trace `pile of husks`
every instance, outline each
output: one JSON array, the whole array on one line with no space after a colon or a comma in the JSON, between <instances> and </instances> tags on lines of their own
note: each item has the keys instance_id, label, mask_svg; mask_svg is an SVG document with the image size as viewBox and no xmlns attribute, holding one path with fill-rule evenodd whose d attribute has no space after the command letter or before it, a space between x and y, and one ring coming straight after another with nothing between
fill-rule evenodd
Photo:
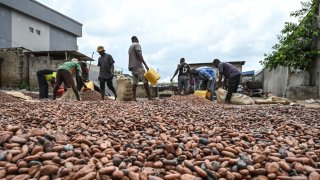
<instances>
[{"instance_id":1,"label":"pile of husks","mask_svg":"<svg viewBox=\"0 0 320 180\"><path fill-rule=\"evenodd\" d=\"M218 105L193 96L184 96L161 100L132 102L101 101L67 102L54 101L33 103L29 102L4 103L0 101L0 178L15 179L68 179L72 180L105 179L149 179L153 180L162 179L176 179L189 180L206 179L210 180L219 179L270 179L291 180L303 179L320 180L320 113L319 109L308 108L301 106L284 106L280 105L266 106L244 106Z\"/></svg>"}]
</instances>

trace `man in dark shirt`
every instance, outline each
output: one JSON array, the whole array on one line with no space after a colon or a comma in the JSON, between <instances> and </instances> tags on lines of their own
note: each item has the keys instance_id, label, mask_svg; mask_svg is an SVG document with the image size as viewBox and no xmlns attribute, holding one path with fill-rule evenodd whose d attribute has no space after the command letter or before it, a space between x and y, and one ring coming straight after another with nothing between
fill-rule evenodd
<instances>
[{"instance_id":1,"label":"man in dark shirt","mask_svg":"<svg viewBox=\"0 0 320 180\"><path fill-rule=\"evenodd\" d=\"M132 36L131 40L132 42L131 46L130 46L128 51L129 59L129 63L128 68L132 73L132 78L133 82L132 86L133 100L136 101L136 89L139 82L139 81L143 81L146 92L149 100L151 100L151 95L148 82L144 75L145 72L144 67L148 71L149 69L142 55L142 50L137 37L136 36Z\"/></svg>"},{"instance_id":2,"label":"man in dark shirt","mask_svg":"<svg viewBox=\"0 0 320 180\"><path fill-rule=\"evenodd\" d=\"M220 60L218 59L214 59L213 64L214 67L218 68L220 76L219 74L218 88L219 87L221 87L221 84L222 76L224 76L225 82L228 81L227 88L228 90L225 101L226 103L230 103L232 93L236 93L240 80L241 73L240 72L237 68L229 63L220 62Z\"/></svg>"},{"instance_id":3,"label":"man in dark shirt","mask_svg":"<svg viewBox=\"0 0 320 180\"><path fill-rule=\"evenodd\" d=\"M117 95L112 81L114 76L114 63L115 63L111 55L106 53L105 54L105 50L103 46L98 46L97 51L100 55L99 59L98 60L98 65L100 68L98 79L100 83L100 88L101 96L102 100L104 100L105 90L105 85L106 81L107 83L108 88L112 91L115 97L116 100L117 96Z\"/></svg>"},{"instance_id":4,"label":"man in dark shirt","mask_svg":"<svg viewBox=\"0 0 320 180\"><path fill-rule=\"evenodd\" d=\"M183 88L183 94L185 95L189 94L189 80L191 75L190 74L190 66L186 63L184 58L181 58L180 60L180 64L178 64L178 66L171 80L172 81L174 77L178 74L178 94L180 95Z\"/></svg>"}]
</instances>

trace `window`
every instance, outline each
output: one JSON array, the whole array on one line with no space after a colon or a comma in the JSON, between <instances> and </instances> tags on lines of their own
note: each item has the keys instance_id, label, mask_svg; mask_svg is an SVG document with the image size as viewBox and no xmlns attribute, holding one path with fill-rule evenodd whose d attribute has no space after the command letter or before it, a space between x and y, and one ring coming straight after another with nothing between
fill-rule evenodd
<instances>
[{"instance_id":1,"label":"window","mask_svg":"<svg viewBox=\"0 0 320 180\"><path fill-rule=\"evenodd\" d=\"M36 32L39 36L41 34L40 30L36 30Z\"/></svg>"},{"instance_id":2,"label":"window","mask_svg":"<svg viewBox=\"0 0 320 180\"><path fill-rule=\"evenodd\" d=\"M34 28L30 27L29 28L29 32L33 33L34 32Z\"/></svg>"}]
</instances>

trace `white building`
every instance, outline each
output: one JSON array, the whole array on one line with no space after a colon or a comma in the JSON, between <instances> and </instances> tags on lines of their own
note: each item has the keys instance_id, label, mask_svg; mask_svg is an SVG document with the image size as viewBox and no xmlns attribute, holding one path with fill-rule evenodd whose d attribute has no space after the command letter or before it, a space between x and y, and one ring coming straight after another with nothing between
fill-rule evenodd
<instances>
[{"instance_id":1,"label":"white building","mask_svg":"<svg viewBox=\"0 0 320 180\"><path fill-rule=\"evenodd\" d=\"M77 37L82 37L82 24L50 8L34 0L0 0L0 48L23 47L32 51L48 51L71 50L77 50Z\"/></svg>"}]
</instances>

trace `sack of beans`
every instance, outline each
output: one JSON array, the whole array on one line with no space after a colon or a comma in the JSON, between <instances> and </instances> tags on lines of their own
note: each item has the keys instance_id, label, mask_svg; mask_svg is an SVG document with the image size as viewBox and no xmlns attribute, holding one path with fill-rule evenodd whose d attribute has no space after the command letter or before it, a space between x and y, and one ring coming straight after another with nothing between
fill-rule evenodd
<instances>
[{"instance_id":1,"label":"sack of beans","mask_svg":"<svg viewBox=\"0 0 320 180\"><path fill-rule=\"evenodd\" d=\"M132 89L132 85L131 80L132 82L131 78L123 76L119 76L117 79L117 100L122 101L129 101L133 100Z\"/></svg>"},{"instance_id":2,"label":"sack of beans","mask_svg":"<svg viewBox=\"0 0 320 180\"><path fill-rule=\"evenodd\" d=\"M241 94L237 93L233 93L231 99L231 104L246 105L253 105L254 103L254 101L248 96ZM219 88L219 89L214 92L216 92L217 100L218 103L222 103L225 102L226 94L227 96L227 91L221 88Z\"/></svg>"},{"instance_id":3,"label":"sack of beans","mask_svg":"<svg viewBox=\"0 0 320 180\"><path fill-rule=\"evenodd\" d=\"M77 100L76 95L74 93L72 88L68 88L67 90L60 99L61 100Z\"/></svg>"}]
</instances>

